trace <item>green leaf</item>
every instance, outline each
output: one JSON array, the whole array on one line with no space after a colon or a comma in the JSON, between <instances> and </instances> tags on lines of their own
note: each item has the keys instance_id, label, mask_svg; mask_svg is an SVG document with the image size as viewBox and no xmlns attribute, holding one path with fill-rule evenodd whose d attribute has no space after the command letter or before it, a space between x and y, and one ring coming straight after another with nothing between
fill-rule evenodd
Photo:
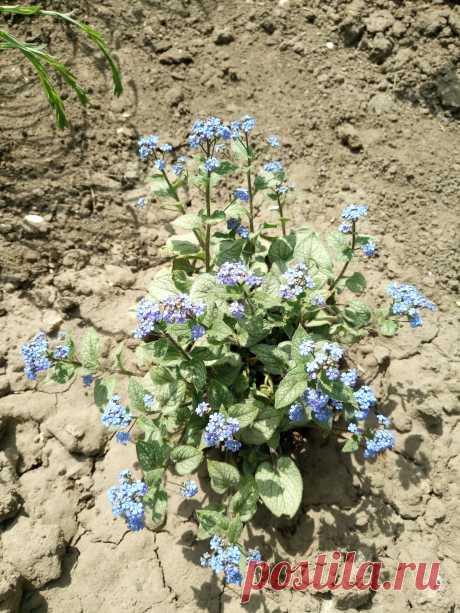
<instances>
[{"instance_id":1,"label":"green leaf","mask_svg":"<svg viewBox=\"0 0 460 613\"><path fill-rule=\"evenodd\" d=\"M225 239L218 242L218 250L214 261L215 265L219 266L228 261L239 261L244 248L246 243L242 240L229 239Z\"/></svg>"},{"instance_id":2,"label":"green leaf","mask_svg":"<svg viewBox=\"0 0 460 613\"><path fill-rule=\"evenodd\" d=\"M240 424L240 428L245 428L253 424L258 414L259 410L263 405L252 399L248 399L244 402L235 404L229 407L227 411L229 417L234 418L238 420Z\"/></svg>"},{"instance_id":3,"label":"green leaf","mask_svg":"<svg viewBox=\"0 0 460 613\"><path fill-rule=\"evenodd\" d=\"M228 527L227 536L228 542L231 544L239 543L238 542L244 527L242 522L239 517L234 517L230 522Z\"/></svg>"},{"instance_id":4,"label":"green leaf","mask_svg":"<svg viewBox=\"0 0 460 613\"><path fill-rule=\"evenodd\" d=\"M130 408L133 410L143 412L145 411L145 407L144 398L146 392L145 388L141 385L137 379L130 377L128 385L128 395L130 403Z\"/></svg>"},{"instance_id":5,"label":"green leaf","mask_svg":"<svg viewBox=\"0 0 460 613\"><path fill-rule=\"evenodd\" d=\"M240 430L238 438L242 440L244 443L252 445L260 445L265 443L272 437L282 420L283 414L269 405L264 405L260 402L258 416L251 426Z\"/></svg>"},{"instance_id":6,"label":"green leaf","mask_svg":"<svg viewBox=\"0 0 460 613\"><path fill-rule=\"evenodd\" d=\"M155 362L160 362L166 365L170 365L175 364L183 360L183 355L177 347L167 338L161 338L159 339L145 344L143 348L151 353Z\"/></svg>"},{"instance_id":7,"label":"green leaf","mask_svg":"<svg viewBox=\"0 0 460 613\"><path fill-rule=\"evenodd\" d=\"M255 316L250 316L238 323L239 332L238 336L241 346L250 347L258 343L266 337L270 333L271 327L262 315L253 315Z\"/></svg>"},{"instance_id":8,"label":"green leaf","mask_svg":"<svg viewBox=\"0 0 460 613\"><path fill-rule=\"evenodd\" d=\"M207 463L208 471L211 481L211 486L214 491L219 494L222 494L231 488L235 488L238 484L240 480L240 474L237 468L234 466L225 462L221 462L212 460L208 460Z\"/></svg>"},{"instance_id":9,"label":"green leaf","mask_svg":"<svg viewBox=\"0 0 460 613\"><path fill-rule=\"evenodd\" d=\"M328 234L326 240L328 245L333 252L336 260L341 261L349 261L352 259L353 253L351 249L351 241L349 236L342 233L338 231Z\"/></svg>"},{"instance_id":10,"label":"green leaf","mask_svg":"<svg viewBox=\"0 0 460 613\"><path fill-rule=\"evenodd\" d=\"M212 212L209 216L204 213L200 214L203 223L210 226L218 224L224 222L226 218L225 212L216 210Z\"/></svg>"},{"instance_id":11,"label":"green leaf","mask_svg":"<svg viewBox=\"0 0 460 613\"><path fill-rule=\"evenodd\" d=\"M284 304L279 294L280 286L280 282L277 276L272 272L267 273L264 277L262 285L253 292L253 300L265 310L271 308Z\"/></svg>"},{"instance_id":12,"label":"green leaf","mask_svg":"<svg viewBox=\"0 0 460 613\"><path fill-rule=\"evenodd\" d=\"M185 380L194 385L197 390L200 391L205 387L207 379L207 372L206 367L203 361L199 359L195 358L190 361L185 360L179 366L181 375Z\"/></svg>"},{"instance_id":13,"label":"green leaf","mask_svg":"<svg viewBox=\"0 0 460 613\"><path fill-rule=\"evenodd\" d=\"M203 452L198 448L188 445L180 445L180 446L173 448L170 455L171 459L175 464L175 470L180 475L190 474L196 470L202 461L203 457Z\"/></svg>"},{"instance_id":14,"label":"green leaf","mask_svg":"<svg viewBox=\"0 0 460 613\"><path fill-rule=\"evenodd\" d=\"M239 167L236 165L226 160L221 160L220 164L217 169L216 168L213 172L220 176L224 176L232 173L236 171Z\"/></svg>"},{"instance_id":15,"label":"green leaf","mask_svg":"<svg viewBox=\"0 0 460 613\"><path fill-rule=\"evenodd\" d=\"M322 340L317 334L311 333L307 333L303 327L300 324L292 337L291 344L291 353L292 359L303 364L306 362L306 357L300 354L300 345L304 342L308 340L312 340L316 342L318 340Z\"/></svg>"},{"instance_id":16,"label":"green leaf","mask_svg":"<svg viewBox=\"0 0 460 613\"><path fill-rule=\"evenodd\" d=\"M208 396L210 404L214 409L219 409L223 405L227 405L232 403L233 397L231 393L226 386L222 384L219 380L215 379L210 379L208 386Z\"/></svg>"},{"instance_id":17,"label":"green leaf","mask_svg":"<svg viewBox=\"0 0 460 613\"><path fill-rule=\"evenodd\" d=\"M177 296L179 292L174 283L173 279L169 270L163 269L158 272L155 276L151 284L148 289L150 295L153 299L158 301L171 296Z\"/></svg>"},{"instance_id":18,"label":"green leaf","mask_svg":"<svg viewBox=\"0 0 460 613\"><path fill-rule=\"evenodd\" d=\"M151 470L163 467L167 461L169 449L166 444L158 440L153 440L145 441L139 440L136 444L136 450L140 466L144 470Z\"/></svg>"},{"instance_id":19,"label":"green leaf","mask_svg":"<svg viewBox=\"0 0 460 613\"><path fill-rule=\"evenodd\" d=\"M101 348L100 347L100 338L94 328L89 328L86 332L82 340L80 354L82 366L89 371L94 372L98 370L100 363Z\"/></svg>"},{"instance_id":20,"label":"green leaf","mask_svg":"<svg viewBox=\"0 0 460 613\"><path fill-rule=\"evenodd\" d=\"M190 213L189 214L181 215L171 223L181 229L190 230L198 229L203 227L203 220L198 214Z\"/></svg>"},{"instance_id":21,"label":"green leaf","mask_svg":"<svg viewBox=\"0 0 460 613\"><path fill-rule=\"evenodd\" d=\"M318 383L322 391L335 400L356 406L356 400L351 388L339 380L330 381L323 371L318 379Z\"/></svg>"},{"instance_id":22,"label":"green leaf","mask_svg":"<svg viewBox=\"0 0 460 613\"><path fill-rule=\"evenodd\" d=\"M216 534L222 537L226 536L229 524L229 520L221 511L206 509L201 509L196 511L196 513L199 523L201 532L203 535L203 539Z\"/></svg>"},{"instance_id":23,"label":"green leaf","mask_svg":"<svg viewBox=\"0 0 460 613\"><path fill-rule=\"evenodd\" d=\"M173 376L168 369L160 366L156 366L150 370L150 376L152 383L156 404L158 408L163 408L163 412L168 408L176 408L181 405L185 397L187 389L185 382L181 380L179 375L176 370Z\"/></svg>"},{"instance_id":24,"label":"green leaf","mask_svg":"<svg viewBox=\"0 0 460 613\"><path fill-rule=\"evenodd\" d=\"M71 380L75 373L77 368L76 364L61 362L57 362L51 372L51 380L59 384L64 384Z\"/></svg>"},{"instance_id":25,"label":"green leaf","mask_svg":"<svg viewBox=\"0 0 460 613\"><path fill-rule=\"evenodd\" d=\"M222 319L217 316L213 321L211 325L207 330L206 335L208 339L213 339L217 341L221 342L231 337L234 333L231 327L225 323L223 319Z\"/></svg>"},{"instance_id":26,"label":"green leaf","mask_svg":"<svg viewBox=\"0 0 460 613\"><path fill-rule=\"evenodd\" d=\"M97 407L100 409L104 408L109 401L113 394L115 386L115 380L114 376L109 378L101 379L96 379L94 386L94 401Z\"/></svg>"},{"instance_id":27,"label":"green leaf","mask_svg":"<svg viewBox=\"0 0 460 613\"><path fill-rule=\"evenodd\" d=\"M256 471L255 478L260 498L271 512L278 517L285 515L291 518L295 515L300 505L302 498L303 484L301 475L294 461L284 456L277 459L274 463L266 462L261 463Z\"/></svg>"},{"instance_id":28,"label":"green leaf","mask_svg":"<svg viewBox=\"0 0 460 613\"><path fill-rule=\"evenodd\" d=\"M269 184L266 178L260 175L255 176L254 185L254 194L258 192L258 191L262 191L269 188Z\"/></svg>"},{"instance_id":29,"label":"green leaf","mask_svg":"<svg viewBox=\"0 0 460 613\"><path fill-rule=\"evenodd\" d=\"M296 401L304 392L308 386L308 381L303 365L298 365L289 371L279 384L275 394L275 407L279 409L289 405Z\"/></svg>"},{"instance_id":30,"label":"green leaf","mask_svg":"<svg viewBox=\"0 0 460 613\"><path fill-rule=\"evenodd\" d=\"M352 453L358 450L359 448L359 441L354 438L349 438L345 443L342 448L342 452L347 453Z\"/></svg>"},{"instance_id":31,"label":"green leaf","mask_svg":"<svg viewBox=\"0 0 460 613\"><path fill-rule=\"evenodd\" d=\"M272 242L268 252L268 256L272 262L284 262L288 260L292 257L296 240L295 239L295 235L292 234L286 237L281 237Z\"/></svg>"},{"instance_id":32,"label":"green leaf","mask_svg":"<svg viewBox=\"0 0 460 613\"><path fill-rule=\"evenodd\" d=\"M190 293L190 299L194 302L201 301L208 305L208 310L211 306L213 301L220 305L225 305L226 301L226 296L225 289L217 281L215 275L208 273L203 273L195 277Z\"/></svg>"},{"instance_id":33,"label":"green leaf","mask_svg":"<svg viewBox=\"0 0 460 613\"><path fill-rule=\"evenodd\" d=\"M231 148L233 153L237 159L242 160L247 160L248 156L248 152L244 144L239 140L232 140L231 144Z\"/></svg>"},{"instance_id":34,"label":"green leaf","mask_svg":"<svg viewBox=\"0 0 460 613\"><path fill-rule=\"evenodd\" d=\"M152 527L159 527L164 521L166 516L168 501L168 496L166 491L163 486L157 486L150 489L143 499L144 505L151 511L151 515L154 526Z\"/></svg>"},{"instance_id":35,"label":"green leaf","mask_svg":"<svg viewBox=\"0 0 460 613\"><path fill-rule=\"evenodd\" d=\"M237 492L231 497L229 504L229 512L234 515L239 516L243 522L247 522L253 517L257 510L258 494L255 481L253 477L243 477Z\"/></svg>"},{"instance_id":36,"label":"green leaf","mask_svg":"<svg viewBox=\"0 0 460 613\"><path fill-rule=\"evenodd\" d=\"M365 277L359 272L356 272L348 278L347 277L345 284L348 289L354 293L360 294L365 290L367 285Z\"/></svg>"},{"instance_id":37,"label":"green leaf","mask_svg":"<svg viewBox=\"0 0 460 613\"><path fill-rule=\"evenodd\" d=\"M175 235L169 238L166 242L166 248L170 251L179 255L184 256L192 256L197 255L201 248L198 243L197 243L193 234L186 234L182 235Z\"/></svg>"},{"instance_id":38,"label":"green leaf","mask_svg":"<svg viewBox=\"0 0 460 613\"><path fill-rule=\"evenodd\" d=\"M358 329L363 327L370 323L372 317L372 313L369 307L364 303L358 300L351 300L344 309L343 314L346 321L351 325Z\"/></svg>"},{"instance_id":39,"label":"green leaf","mask_svg":"<svg viewBox=\"0 0 460 613\"><path fill-rule=\"evenodd\" d=\"M258 360L263 363L266 371L271 374L280 375L285 372L288 364L288 357L285 352L280 349L276 346L265 344L259 344L251 347L251 352L255 354Z\"/></svg>"},{"instance_id":40,"label":"green leaf","mask_svg":"<svg viewBox=\"0 0 460 613\"><path fill-rule=\"evenodd\" d=\"M396 335L399 329L398 323L390 319L385 319L380 322L379 327L380 334L390 337Z\"/></svg>"},{"instance_id":41,"label":"green leaf","mask_svg":"<svg viewBox=\"0 0 460 613\"><path fill-rule=\"evenodd\" d=\"M328 273L332 272L332 260L328 251L320 239L318 234L306 227L304 228L300 228L297 235L297 239L293 254L293 259L304 263L311 266L312 262L316 264L319 270Z\"/></svg>"}]
</instances>

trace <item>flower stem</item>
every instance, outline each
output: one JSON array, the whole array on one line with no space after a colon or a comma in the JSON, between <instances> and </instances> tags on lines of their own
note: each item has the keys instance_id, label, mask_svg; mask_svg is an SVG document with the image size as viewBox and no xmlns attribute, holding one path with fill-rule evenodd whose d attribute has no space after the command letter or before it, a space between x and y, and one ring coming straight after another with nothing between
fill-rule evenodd
<instances>
[{"instance_id":1,"label":"flower stem","mask_svg":"<svg viewBox=\"0 0 460 613\"><path fill-rule=\"evenodd\" d=\"M279 194L277 194L277 199L279 211L280 220L282 228L282 234L284 238L286 235L286 225L284 217L283 208L281 198Z\"/></svg>"},{"instance_id":2,"label":"flower stem","mask_svg":"<svg viewBox=\"0 0 460 613\"><path fill-rule=\"evenodd\" d=\"M247 157L247 181L249 200L249 214L250 232L253 233L254 231L254 216L253 193L252 181L251 164L251 160L249 142L248 135L246 132L245 137L245 141Z\"/></svg>"},{"instance_id":3,"label":"flower stem","mask_svg":"<svg viewBox=\"0 0 460 613\"><path fill-rule=\"evenodd\" d=\"M167 332L163 332L164 336L177 348L188 361L192 361L191 357L186 350L182 348L178 342Z\"/></svg>"},{"instance_id":4,"label":"flower stem","mask_svg":"<svg viewBox=\"0 0 460 613\"><path fill-rule=\"evenodd\" d=\"M335 280L330 288L330 294L328 298L332 295L333 291L339 282L343 277L350 263L351 258L345 262L338 276ZM352 223L352 234L351 251L353 252L355 248L356 240L356 223L354 220Z\"/></svg>"},{"instance_id":5,"label":"flower stem","mask_svg":"<svg viewBox=\"0 0 460 613\"><path fill-rule=\"evenodd\" d=\"M205 264L206 272L209 272L211 267L210 264L210 246L211 232L211 228L210 224L206 224L205 249ZM211 173L207 172L206 193L206 211L207 217L211 217Z\"/></svg>"}]
</instances>

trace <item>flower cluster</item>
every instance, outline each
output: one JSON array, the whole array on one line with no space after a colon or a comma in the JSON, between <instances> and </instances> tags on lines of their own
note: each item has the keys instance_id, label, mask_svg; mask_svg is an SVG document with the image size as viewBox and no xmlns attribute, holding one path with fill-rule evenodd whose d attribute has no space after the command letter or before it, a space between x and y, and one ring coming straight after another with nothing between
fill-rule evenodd
<instances>
[{"instance_id":1,"label":"flower cluster","mask_svg":"<svg viewBox=\"0 0 460 613\"><path fill-rule=\"evenodd\" d=\"M133 418L129 412L120 402L120 397L114 394L107 404L104 411L101 416L102 423L107 427L119 429L128 427Z\"/></svg>"},{"instance_id":2,"label":"flower cluster","mask_svg":"<svg viewBox=\"0 0 460 613\"><path fill-rule=\"evenodd\" d=\"M273 174L279 174L283 172L283 166L282 162L278 161L273 161L266 163L263 168L265 172Z\"/></svg>"},{"instance_id":3,"label":"flower cluster","mask_svg":"<svg viewBox=\"0 0 460 613\"><path fill-rule=\"evenodd\" d=\"M243 188L238 188L233 191L234 199L238 199L244 202L248 202L249 200L249 193L247 189Z\"/></svg>"},{"instance_id":4,"label":"flower cluster","mask_svg":"<svg viewBox=\"0 0 460 613\"><path fill-rule=\"evenodd\" d=\"M376 405L377 401L374 394L373 390L367 386L362 386L360 389L354 392L354 396L358 405L359 410L356 414L357 419L362 420L367 419L370 409Z\"/></svg>"},{"instance_id":5,"label":"flower cluster","mask_svg":"<svg viewBox=\"0 0 460 613\"><path fill-rule=\"evenodd\" d=\"M249 229L245 226L241 225L240 219L234 218L230 218L227 222L227 228L232 231L234 231L237 236L244 239L249 239Z\"/></svg>"},{"instance_id":6,"label":"flower cluster","mask_svg":"<svg viewBox=\"0 0 460 613\"><path fill-rule=\"evenodd\" d=\"M368 459L372 458L388 449L393 449L395 442L393 433L391 431L379 429L374 434L372 439L366 439L364 453L364 457Z\"/></svg>"},{"instance_id":7,"label":"flower cluster","mask_svg":"<svg viewBox=\"0 0 460 613\"><path fill-rule=\"evenodd\" d=\"M199 489L196 483L192 480L188 480L183 483L181 490L181 495L186 498L190 498L195 496L198 493Z\"/></svg>"},{"instance_id":8,"label":"flower cluster","mask_svg":"<svg viewBox=\"0 0 460 613\"><path fill-rule=\"evenodd\" d=\"M229 304L228 309L229 315L238 320L240 320L244 318L245 314L245 307L243 303L236 301L234 301Z\"/></svg>"},{"instance_id":9,"label":"flower cluster","mask_svg":"<svg viewBox=\"0 0 460 613\"><path fill-rule=\"evenodd\" d=\"M344 353L343 349L338 344L331 342L325 342L320 346L319 351L314 354L313 359L308 362L305 366L305 370L309 378L313 380L318 378L322 371L326 376L330 381L337 380L340 376L339 365ZM303 345L298 349L305 352L305 345ZM310 350L307 355L311 352L314 350Z\"/></svg>"},{"instance_id":10,"label":"flower cluster","mask_svg":"<svg viewBox=\"0 0 460 613\"><path fill-rule=\"evenodd\" d=\"M201 558L200 562L202 566L211 568L215 574L224 573L225 583L240 585L242 580L242 576L239 568L241 556L241 552L238 546L232 545L225 547L222 540L219 536L215 535L210 539L210 552L205 553Z\"/></svg>"},{"instance_id":11,"label":"flower cluster","mask_svg":"<svg viewBox=\"0 0 460 613\"><path fill-rule=\"evenodd\" d=\"M430 301L412 285L404 284L399 285L394 282L389 285L386 290L393 300L393 304L390 311L395 315L407 315L410 324L413 328L421 326L423 322L418 310L424 308L432 311L436 310L436 305Z\"/></svg>"},{"instance_id":12,"label":"flower cluster","mask_svg":"<svg viewBox=\"0 0 460 613\"><path fill-rule=\"evenodd\" d=\"M48 356L48 341L45 333L40 331L35 336L30 342L22 345L21 350L24 362L24 368L26 376L29 380L36 380L38 373L48 370L52 365L52 363Z\"/></svg>"},{"instance_id":13,"label":"flower cluster","mask_svg":"<svg viewBox=\"0 0 460 613\"><path fill-rule=\"evenodd\" d=\"M350 222L354 222L358 221L361 217L366 216L368 211L368 206L364 205L353 204L348 206L343 209L342 214L342 218Z\"/></svg>"},{"instance_id":14,"label":"flower cluster","mask_svg":"<svg viewBox=\"0 0 460 613\"><path fill-rule=\"evenodd\" d=\"M210 406L207 402L203 401L196 406L195 411L196 414L201 417L203 416L211 411L211 407Z\"/></svg>"},{"instance_id":15,"label":"flower cluster","mask_svg":"<svg viewBox=\"0 0 460 613\"><path fill-rule=\"evenodd\" d=\"M371 257L375 255L377 247L375 243L376 242L370 241L363 245L361 249L361 250L363 254L367 257Z\"/></svg>"},{"instance_id":16,"label":"flower cluster","mask_svg":"<svg viewBox=\"0 0 460 613\"><path fill-rule=\"evenodd\" d=\"M251 288L254 288L260 286L262 282L262 278L249 271L243 262L225 262L219 269L216 274L216 278L220 284L232 287L243 284L245 284Z\"/></svg>"},{"instance_id":17,"label":"flower cluster","mask_svg":"<svg viewBox=\"0 0 460 613\"><path fill-rule=\"evenodd\" d=\"M217 447L222 443L224 444L224 448L232 452L237 452L241 447L241 442L233 438L236 433L240 430L240 424L238 420L233 418L227 418L221 413L215 413L210 414L209 420L204 432L204 442L207 447Z\"/></svg>"},{"instance_id":18,"label":"flower cluster","mask_svg":"<svg viewBox=\"0 0 460 613\"><path fill-rule=\"evenodd\" d=\"M141 339L146 338L155 328L156 324L162 321L168 324L178 323L183 324L190 320L196 319L204 314L206 306L200 302L192 303L188 295L183 294L167 297L157 303L145 298L138 303L136 310L136 317L138 322L138 326L134 332L134 337ZM198 332L195 328L195 337ZM202 332L201 327L199 332Z\"/></svg>"},{"instance_id":19,"label":"flower cluster","mask_svg":"<svg viewBox=\"0 0 460 613\"><path fill-rule=\"evenodd\" d=\"M284 282L279 291L281 297L288 300L294 300L300 296L307 289L312 289L315 287L315 283L309 274L307 266L303 263L299 263L294 267L287 270L282 276Z\"/></svg>"},{"instance_id":20,"label":"flower cluster","mask_svg":"<svg viewBox=\"0 0 460 613\"><path fill-rule=\"evenodd\" d=\"M216 117L210 117L203 120L197 120L193 125L190 134L188 138L188 142L191 148L195 149L202 145L219 139L228 140L233 137L231 128L225 125L222 120Z\"/></svg>"},{"instance_id":21,"label":"flower cluster","mask_svg":"<svg viewBox=\"0 0 460 613\"><path fill-rule=\"evenodd\" d=\"M148 135L150 136L143 137L138 140L138 153L140 158L145 161L154 153L158 146L159 142L159 137L156 135Z\"/></svg>"},{"instance_id":22,"label":"flower cluster","mask_svg":"<svg viewBox=\"0 0 460 613\"><path fill-rule=\"evenodd\" d=\"M148 490L147 485L142 481L138 480L134 480L129 470L123 470L119 476L119 485L111 487L108 492L108 498L112 506L112 512L115 517L123 517L127 524L128 529L135 531L141 530L144 526L144 506L142 500Z\"/></svg>"}]
</instances>

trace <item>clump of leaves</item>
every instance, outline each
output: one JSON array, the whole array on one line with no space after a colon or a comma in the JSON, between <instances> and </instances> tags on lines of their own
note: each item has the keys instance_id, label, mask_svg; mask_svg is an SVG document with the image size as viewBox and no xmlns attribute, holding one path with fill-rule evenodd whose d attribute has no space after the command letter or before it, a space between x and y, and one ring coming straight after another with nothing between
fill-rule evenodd
<instances>
[{"instance_id":1,"label":"clump of leaves","mask_svg":"<svg viewBox=\"0 0 460 613\"><path fill-rule=\"evenodd\" d=\"M74 74L59 60L45 51L43 47L20 41L6 30L0 29L0 52L4 52L14 50L19 52L30 62L34 69L51 107L55 113L58 127L63 128L69 124L61 95L53 84L50 69L62 78L63 82L75 92L81 104L86 105L88 101L88 96L86 92L79 84ZM114 85L114 94L119 97L123 90L120 72L103 38L99 32L90 26L74 19L71 15L54 11L44 10L38 5L28 6L0 6L0 14L9 15L19 15L27 17L53 17L70 24L85 34L91 42L97 46L104 56L109 64Z\"/></svg>"}]
</instances>

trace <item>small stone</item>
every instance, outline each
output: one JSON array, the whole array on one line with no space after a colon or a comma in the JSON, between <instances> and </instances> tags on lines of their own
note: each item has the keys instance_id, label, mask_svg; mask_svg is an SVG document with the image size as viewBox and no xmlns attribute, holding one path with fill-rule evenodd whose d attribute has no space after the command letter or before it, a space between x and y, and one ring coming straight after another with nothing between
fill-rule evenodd
<instances>
[{"instance_id":1,"label":"small stone","mask_svg":"<svg viewBox=\"0 0 460 613\"><path fill-rule=\"evenodd\" d=\"M107 280L111 285L120 287L126 289L131 287L135 284L136 277L129 268L120 266L116 266L110 264L105 266L105 270L107 275Z\"/></svg>"},{"instance_id":2,"label":"small stone","mask_svg":"<svg viewBox=\"0 0 460 613\"><path fill-rule=\"evenodd\" d=\"M269 19L265 19L261 24L261 29L270 35L274 33L276 29L276 25L273 21Z\"/></svg>"},{"instance_id":3,"label":"small stone","mask_svg":"<svg viewBox=\"0 0 460 613\"><path fill-rule=\"evenodd\" d=\"M372 34L380 33L384 32L389 29L393 26L395 20L390 11L386 10L381 11L372 11L371 15L365 21L367 31Z\"/></svg>"},{"instance_id":4,"label":"small stone","mask_svg":"<svg viewBox=\"0 0 460 613\"><path fill-rule=\"evenodd\" d=\"M441 522L445 518L446 514L445 504L439 498L432 496L429 500L427 506L425 514L425 520L428 525L432 527L437 523Z\"/></svg>"},{"instance_id":5,"label":"small stone","mask_svg":"<svg viewBox=\"0 0 460 613\"><path fill-rule=\"evenodd\" d=\"M369 46L370 47L369 56L372 61L378 64L382 64L391 54L393 47L393 45L390 39L384 37L383 34L379 33L375 37L371 42Z\"/></svg>"},{"instance_id":6,"label":"small stone","mask_svg":"<svg viewBox=\"0 0 460 613\"><path fill-rule=\"evenodd\" d=\"M440 97L442 105L447 108L455 110L460 109L460 81L454 69L453 69L438 77L436 83L439 97Z\"/></svg>"},{"instance_id":7,"label":"small stone","mask_svg":"<svg viewBox=\"0 0 460 613\"><path fill-rule=\"evenodd\" d=\"M214 42L215 44L220 46L225 45L227 45L234 41L235 39L234 35L228 30L220 30L215 33Z\"/></svg>"},{"instance_id":8,"label":"small stone","mask_svg":"<svg viewBox=\"0 0 460 613\"><path fill-rule=\"evenodd\" d=\"M165 65L176 65L183 64L187 65L193 63L193 58L189 52L179 49L171 48L160 57L159 62Z\"/></svg>"},{"instance_id":9,"label":"small stone","mask_svg":"<svg viewBox=\"0 0 460 613\"><path fill-rule=\"evenodd\" d=\"M94 173L91 178L90 186L95 188L101 191L121 191L121 183L118 181L108 176L101 173Z\"/></svg>"},{"instance_id":10,"label":"small stone","mask_svg":"<svg viewBox=\"0 0 460 613\"><path fill-rule=\"evenodd\" d=\"M382 115L386 114L391 113L395 110L396 105L394 99L390 94L384 93L379 93L372 97L368 104L368 111L374 113L378 115Z\"/></svg>"}]
</instances>

